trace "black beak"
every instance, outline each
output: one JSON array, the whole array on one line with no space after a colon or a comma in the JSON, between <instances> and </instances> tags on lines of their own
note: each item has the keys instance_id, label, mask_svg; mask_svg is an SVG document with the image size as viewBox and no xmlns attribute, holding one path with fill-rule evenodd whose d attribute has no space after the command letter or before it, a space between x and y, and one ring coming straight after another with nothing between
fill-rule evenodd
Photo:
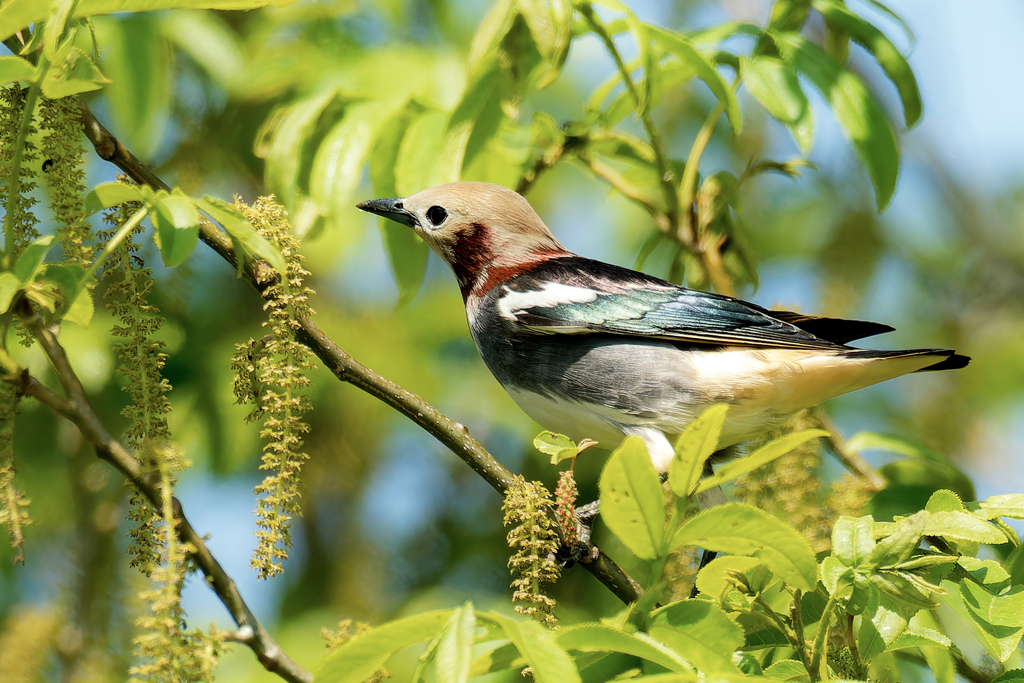
<instances>
[{"instance_id":1,"label":"black beak","mask_svg":"<svg viewBox=\"0 0 1024 683\"><path fill-rule=\"evenodd\" d=\"M415 228L418 224L415 216L403 207L404 198L383 198L379 199L367 200L356 205L358 209L379 215L407 226Z\"/></svg>"}]
</instances>

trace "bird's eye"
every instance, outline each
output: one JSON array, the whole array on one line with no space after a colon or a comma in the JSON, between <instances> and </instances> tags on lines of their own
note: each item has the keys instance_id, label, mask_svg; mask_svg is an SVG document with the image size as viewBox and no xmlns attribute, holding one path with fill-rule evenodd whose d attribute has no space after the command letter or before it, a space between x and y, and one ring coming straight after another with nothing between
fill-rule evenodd
<instances>
[{"instance_id":1,"label":"bird's eye","mask_svg":"<svg viewBox=\"0 0 1024 683\"><path fill-rule=\"evenodd\" d=\"M426 213L427 220L434 226L438 226L447 219L448 215L444 208L435 205L429 208Z\"/></svg>"}]
</instances>

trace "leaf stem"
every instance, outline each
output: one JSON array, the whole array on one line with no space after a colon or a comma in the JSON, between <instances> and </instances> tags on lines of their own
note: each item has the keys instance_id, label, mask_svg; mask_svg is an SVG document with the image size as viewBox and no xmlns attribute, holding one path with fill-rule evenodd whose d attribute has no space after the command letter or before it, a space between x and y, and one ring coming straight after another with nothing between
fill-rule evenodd
<instances>
[{"instance_id":1,"label":"leaf stem","mask_svg":"<svg viewBox=\"0 0 1024 683\"><path fill-rule=\"evenodd\" d=\"M649 137L651 146L654 152L656 166L659 173L662 190L665 196L669 219L673 225L677 222L679 214L679 205L673 182L673 174L668 164L660 134L651 117L649 111L639 111L640 120ZM641 100L640 94L611 36L601 21L597 18L591 5L587 2L580 4L578 9L592 30L600 37L609 53L613 57L622 80L639 107Z\"/></svg>"},{"instance_id":2,"label":"leaf stem","mask_svg":"<svg viewBox=\"0 0 1024 683\"><path fill-rule=\"evenodd\" d=\"M840 586L830 596L823 611L811 650L811 659L808 671L812 683L817 683L820 679L820 670L828 633L831 624L832 614L838 602L838 595L842 592Z\"/></svg>"},{"instance_id":3,"label":"leaf stem","mask_svg":"<svg viewBox=\"0 0 1024 683\"><path fill-rule=\"evenodd\" d=\"M108 242L101 253L96 257L86 272L82 275L77 284L76 291L80 291L83 286L94 276L98 269L111 254L116 250L119 245L137 226L148 213L148 207L143 207L136 212Z\"/></svg>"},{"instance_id":4,"label":"leaf stem","mask_svg":"<svg viewBox=\"0 0 1024 683\"><path fill-rule=\"evenodd\" d=\"M39 60L37 77L28 90L25 100L23 116L14 145L9 178L4 225L5 245L2 262L4 270L10 270L14 263L16 243L15 244L14 223L17 212L15 208L20 191L21 179L21 167L25 146L30 128L36 103L41 91L41 84L48 65L48 61L44 53Z\"/></svg>"}]
</instances>

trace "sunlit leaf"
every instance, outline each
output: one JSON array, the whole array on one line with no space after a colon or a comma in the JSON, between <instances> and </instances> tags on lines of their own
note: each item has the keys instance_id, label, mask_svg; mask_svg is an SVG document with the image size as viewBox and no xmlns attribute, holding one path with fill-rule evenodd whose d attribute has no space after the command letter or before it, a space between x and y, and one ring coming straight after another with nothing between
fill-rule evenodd
<instances>
[{"instance_id":1,"label":"sunlit leaf","mask_svg":"<svg viewBox=\"0 0 1024 683\"><path fill-rule=\"evenodd\" d=\"M764 670L765 677L776 680L802 682L810 680L806 667L798 661L790 659L784 659L774 663Z\"/></svg>"},{"instance_id":2,"label":"sunlit leaf","mask_svg":"<svg viewBox=\"0 0 1024 683\"><path fill-rule=\"evenodd\" d=\"M38 77L38 69L24 58L13 56L0 57L0 86L15 81L19 81L26 83L33 81Z\"/></svg>"},{"instance_id":3,"label":"sunlit leaf","mask_svg":"<svg viewBox=\"0 0 1024 683\"><path fill-rule=\"evenodd\" d=\"M805 538L794 529L771 515L750 505L730 503L705 510L683 524L669 544L672 549L682 546L695 545L708 550L730 554L756 557L768 568L787 583L802 590L810 590L817 580L817 565L814 554ZM602 506L606 503L602 492Z\"/></svg>"},{"instance_id":4,"label":"sunlit leaf","mask_svg":"<svg viewBox=\"0 0 1024 683\"><path fill-rule=\"evenodd\" d=\"M712 476L701 482L698 488L698 492L703 491L733 480L758 468L788 453L812 439L826 436L830 433L821 429L808 429L786 435L766 444L750 455L731 462L722 467Z\"/></svg>"},{"instance_id":5,"label":"sunlit leaf","mask_svg":"<svg viewBox=\"0 0 1024 683\"><path fill-rule=\"evenodd\" d=\"M43 261L55 242L55 237L51 235L46 235L35 240L24 248L17 258L11 270L21 283L26 283L32 280L42 265Z\"/></svg>"},{"instance_id":6,"label":"sunlit leaf","mask_svg":"<svg viewBox=\"0 0 1024 683\"><path fill-rule=\"evenodd\" d=\"M245 56L237 34L228 26L220 14L206 11L179 10L163 15L159 27L160 31L210 75L215 82L229 92L239 91L244 87L243 78L245 71Z\"/></svg>"},{"instance_id":7,"label":"sunlit leaf","mask_svg":"<svg viewBox=\"0 0 1024 683\"><path fill-rule=\"evenodd\" d=\"M572 26L573 8L570 0L518 0L517 5L528 25L541 54L549 63L548 72L538 86L540 88L546 87L558 77L567 56L572 35Z\"/></svg>"},{"instance_id":8,"label":"sunlit leaf","mask_svg":"<svg viewBox=\"0 0 1024 683\"><path fill-rule=\"evenodd\" d=\"M824 95L844 133L856 149L867 169L876 193L877 205L880 210L887 206L894 193L899 169L899 153L894 132L891 125L879 106L860 79L850 71L840 66L818 46L795 33L773 32L772 36L787 62L812 82Z\"/></svg>"},{"instance_id":9,"label":"sunlit leaf","mask_svg":"<svg viewBox=\"0 0 1024 683\"><path fill-rule=\"evenodd\" d=\"M810 105L800 85L796 72L782 61L776 58L763 56L752 59L740 57L741 72L745 85L752 96L773 116L785 125L804 154L809 153L813 140L813 118Z\"/></svg>"},{"instance_id":10,"label":"sunlit leaf","mask_svg":"<svg viewBox=\"0 0 1024 683\"><path fill-rule=\"evenodd\" d=\"M669 467L668 480L673 492L680 497L689 497L695 493L703 471L705 461L717 450L719 437L728 411L728 403L711 405L695 419L678 438L675 445L675 455Z\"/></svg>"},{"instance_id":11,"label":"sunlit leaf","mask_svg":"<svg viewBox=\"0 0 1024 683\"><path fill-rule=\"evenodd\" d=\"M255 257L262 259L272 266L282 276L286 271L286 264L280 250L255 230L246 218L235 209L233 205L214 197L204 196L205 198L193 200L199 208L206 212L223 227L232 240L238 259L240 274L243 263Z\"/></svg>"},{"instance_id":12,"label":"sunlit leaf","mask_svg":"<svg viewBox=\"0 0 1024 683\"><path fill-rule=\"evenodd\" d=\"M314 676L314 683L363 683L397 651L436 636L451 616L453 610L441 610L398 619L375 628L354 638L326 657Z\"/></svg>"},{"instance_id":13,"label":"sunlit leaf","mask_svg":"<svg viewBox=\"0 0 1024 683\"><path fill-rule=\"evenodd\" d=\"M643 633L627 633L603 624L583 624L560 629L557 633L558 644L566 650L585 652L620 652L644 659L678 673L694 673L693 668L679 654L658 641Z\"/></svg>"},{"instance_id":14,"label":"sunlit leaf","mask_svg":"<svg viewBox=\"0 0 1024 683\"><path fill-rule=\"evenodd\" d=\"M471 602L459 608L455 609L439 633L436 654L437 676L438 683L463 683L468 679L472 657L472 647L474 643L476 622L473 606Z\"/></svg>"},{"instance_id":15,"label":"sunlit leaf","mask_svg":"<svg viewBox=\"0 0 1024 683\"><path fill-rule=\"evenodd\" d=\"M98 185L85 197L84 204L85 211L89 214L128 202L142 202L144 198L138 186L120 182L111 182Z\"/></svg>"},{"instance_id":16,"label":"sunlit leaf","mask_svg":"<svg viewBox=\"0 0 1024 683\"><path fill-rule=\"evenodd\" d=\"M637 437L629 437L612 453L600 477L601 518L624 545L640 558L653 559L661 552L664 534L665 510L662 490L658 476L642 441Z\"/></svg>"},{"instance_id":17,"label":"sunlit leaf","mask_svg":"<svg viewBox=\"0 0 1024 683\"><path fill-rule=\"evenodd\" d=\"M516 4L513 0L498 0L493 6L485 19L475 33L470 46L467 62L469 73L473 75L483 61L486 55L498 46L501 40L511 27L515 12Z\"/></svg>"},{"instance_id":18,"label":"sunlit leaf","mask_svg":"<svg viewBox=\"0 0 1024 683\"><path fill-rule=\"evenodd\" d=\"M199 225L199 213L194 202L179 190L175 189L172 193L163 193L157 199L149 215L157 233L161 257L166 266L173 267L183 263L191 253L198 239Z\"/></svg>"},{"instance_id":19,"label":"sunlit leaf","mask_svg":"<svg viewBox=\"0 0 1024 683\"><path fill-rule=\"evenodd\" d=\"M518 620L495 613L488 613L487 617L500 625L533 670L533 678L539 683L578 683L580 678L572 659L565 650L558 645L554 632L545 628L532 619Z\"/></svg>"},{"instance_id":20,"label":"sunlit leaf","mask_svg":"<svg viewBox=\"0 0 1024 683\"><path fill-rule=\"evenodd\" d=\"M651 36L663 49L679 58L682 62L692 67L699 78L704 81L724 107L725 111L735 135L742 130L742 119L738 102L732 88L724 79L711 62L691 44L681 36L666 30L655 27L649 27Z\"/></svg>"},{"instance_id":21,"label":"sunlit leaf","mask_svg":"<svg viewBox=\"0 0 1024 683\"><path fill-rule=\"evenodd\" d=\"M867 567L875 546L874 529L874 519L868 515L857 518L847 517L840 517L836 522L832 531L832 554L846 566L851 567Z\"/></svg>"},{"instance_id":22,"label":"sunlit leaf","mask_svg":"<svg viewBox=\"0 0 1024 683\"><path fill-rule=\"evenodd\" d=\"M164 139L169 120L173 93L171 78L173 53L169 45L159 31L157 18L153 15L141 14L95 21L100 44L104 46L101 55L101 66L113 82L103 90L110 111L112 128L135 155L144 160L151 159Z\"/></svg>"},{"instance_id":23,"label":"sunlit leaf","mask_svg":"<svg viewBox=\"0 0 1024 683\"><path fill-rule=\"evenodd\" d=\"M998 597L967 578L958 584L945 580L940 584L947 592L939 597L940 602L960 618L976 635L990 655L999 662L1005 662L1016 650L1024 631L1024 586L1015 586Z\"/></svg>"},{"instance_id":24,"label":"sunlit leaf","mask_svg":"<svg viewBox=\"0 0 1024 683\"><path fill-rule=\"evenodd\" d=\"M911 128L919 121L922 111L921 97L915 77L907 61L893 43L878 29L862 17L849 10L845 4L836 0L813 0L812 5L822 14L829 24L840 28L856 42L864 46L876 59L898 90L903 104L906 125Z\"/></svg>"}]
</instances>

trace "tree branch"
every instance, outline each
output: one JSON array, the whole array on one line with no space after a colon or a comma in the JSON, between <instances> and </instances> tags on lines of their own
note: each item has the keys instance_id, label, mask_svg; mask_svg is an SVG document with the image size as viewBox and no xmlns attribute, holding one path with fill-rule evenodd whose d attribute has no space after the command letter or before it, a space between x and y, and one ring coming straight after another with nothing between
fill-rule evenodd
<instances>
[{"instance_id":1,"label":"tree branch","mask_svg":"<svg viewBox=\"0 0 1024 683\"><path fill-rule=\"evenodd\" d=\"M448 418L423 399L360 364L337 345L308 318L298 318L301 329L298 336L339 379L363 390L406 416L434 437L465 462L496 490L504 495L514 476L471 436L465 426ZM114 164L138 182L166 190L169 186L147 168L102 125L85 105L80 103L83 126L87 136L101 157ZM598 551L596 559L584 565L595 577L625 603L635 602L641 593L636 583L610 558ZM237 267L237 259L228 236L205 218L200 227L200 238L233 266ZM277 274L268 266L260 262L247 262L243 270L244 278L261 293Z\"/></svg>"},{"instance_id":2,"label":"tree branch","mask_svg":"<svg viewBox=\"0 0 1024 683\"><path fill-rule=\"evenodd\" d=\"M23 370L16 378L22 391L71 421L93 446L98 456L115 467L147 498L155 510L159 510L160 493L154 483L144 476L139 462L123 445L108 432L89 402L83 388L53 330L44 326L36 315L28 319L27 324L48 357L67 396L63 398ZM288 656L262 626L245 603L234 582L209 550L204 541L187 520L179 502L175 500L174 511L179 538L195 547L193 558L206 577L208 583L229 612L245 638L240 640L252 649L263 666L291 683L310 683L313 675Z\"/></svg>"}]
</instances>

